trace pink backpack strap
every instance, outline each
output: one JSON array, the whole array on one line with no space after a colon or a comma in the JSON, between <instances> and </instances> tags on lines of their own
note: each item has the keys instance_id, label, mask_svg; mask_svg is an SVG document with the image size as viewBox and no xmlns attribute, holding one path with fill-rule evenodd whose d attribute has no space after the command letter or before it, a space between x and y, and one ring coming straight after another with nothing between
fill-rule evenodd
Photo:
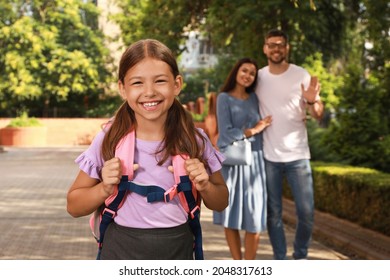
<instances>
[{"instance_id":1,"label":"pink backpack strap","mask_svg":"<svg viewBox=\"0 0 390 280\"><path fill-rule=\"evenodd\" d=\"M201 201L200 196L193 183L190 179L186 172L185 167L185 160L190 157L186 155L177 155L172 157L172 163L174 171L174 176L177 190L180 183L185 184L184 188L182 184L180 187L180 191L176 191L178 196L181 204L189 216L189 225L194 236L194 244L193 251L197 260L204 259L203 253L202 242L202 233L200 221L200 209Z\"/></svg>"},{"instance_id":2,"label":"pink backpack strap","mask_svg":"<svg viewBox=\"0 0 390 280\"><path fill-rule=\"evenodd\" d=\"M100 256L103 243L104 235L107 228L114 218L118 210L124 202L127 192L127 190L119 190L119 183L115 188L113 194L108 197L105 201L105 205L96 210L90 219L90 226L95 237L98 242L99 246L98 254L96 259L100 259ZM122 179L125 175L127 181L132 180L134 176L133 165L134 161L135 141L135 130L133 130L128 132L119 142L116 147L115 153L115 157L119 157L121 162L122 172Z\"/></svg>"},{"instance_id":3,"label":"pink backpack strap","mask_svg":"<svg viewBox=\"0 0 390 280\"><path fill-rule=\"evenodd\" d=\"M133 129L122 138L119 142L116 147L115 153L115 157L119 158L121 162L122 172L122 176L128 176L128 181L132 180L134 176L133 164L134 164L135 139L135 130ZM108 205L115 199L118 193L118 186L114 189L114 193L105 200L105 204ZM125 202L123 200L120 206Z\"/></svg>"},{"instance_id":4,"label":"pink backpack strap","mask_svg":"<svg viewBox=\"0 0 390 280\"><path fill-rule=\"evenodd\" d=\"M172 157L172 164L174 171L174 176L175 182L176 184L180 183L180 176L184 176L187 175L185 168L185 160L189 158L189 156L187 155L176 155Z\"/></svg>"},{"instance_id":5,"label":"pink backpack strap","mask_svg":"<svg viewBox=\"0 0 390 280\"><path fill-rule=\"evenodd\" d=\"M185 169L185 160L190 158L189 157L188 155L176 155L172 157L172 163L174 171L174 177L176 186L180 184L181 182L181 176L186 176L188 177L187 173ZM193 219L194 215L194 211L196 211L200 209L200 198L196 189L193 184L193 182L191 182L192 186L192 191L193 197L196 201L197 203L197 207L191 209L191 208L185 195L184 192L177 192L179 199L181 204L185 210Z\"/></svg>"},{"instance_id":6,"label":"pink backpack strap","mask_svg":"<svg viewBox=\"0 0 390 280\"><path fill-rule=\"evenodd\" d=\"M135 131L134 129L131 131L121 139L116 148L115 153L115 157L119 157L121 161L122 171L122 176L127 174L129 181L133 179L134 174L133 167L134 160L135 142Z\"/></svg>"}]
</instances>

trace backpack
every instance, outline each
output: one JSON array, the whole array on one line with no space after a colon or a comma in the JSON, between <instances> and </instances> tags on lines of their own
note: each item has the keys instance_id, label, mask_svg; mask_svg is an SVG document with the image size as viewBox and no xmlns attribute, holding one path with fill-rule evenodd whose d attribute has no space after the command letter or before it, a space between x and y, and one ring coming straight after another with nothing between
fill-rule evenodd
<instances>
[{"instance_id":1,"label":"backpack","mask_svg":"<svg viewBox=\"0 0 390 280\"><path fill-rule=\"evenodd\" d=\"M100 255L102 249L105 231L114 218L119 208L122 206L128 192L131 191L135 192L146 197L149 203L160 201L167 203L177 195L182 206L188 214L189 221L189 225L194 236L194 255L196 260L203 260L202 235L200 220L200 210L201 200L198 192L186 173L184 166L184 161L189 157L186 155L176 155L172 157L173 168L174 170L175 185L166 191L161 187L152 185L148 186L138 185L132 182L134 173L133 169L135 142L135 132L133 129L121 139L116 147L115 156L120 158L122 169L122 177L113 194L106 199L104 204L95 211L90 218L90 226L93 234L98 244L98 250L97 259L100 259Z\"/></svg>"}]
</instances>

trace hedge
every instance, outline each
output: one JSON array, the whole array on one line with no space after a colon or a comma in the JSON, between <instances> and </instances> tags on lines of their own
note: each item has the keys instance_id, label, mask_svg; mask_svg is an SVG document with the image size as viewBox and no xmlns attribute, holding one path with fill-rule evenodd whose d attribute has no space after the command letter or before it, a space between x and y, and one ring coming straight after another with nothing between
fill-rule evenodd
<instances>
[{"instance_id":1,"label":"hedge","mask_svg":"<svg viewBox=\"0 0 390 280\"><path fill-rule=\"evenodd\" d=\"M350 221L358 224L362 226L382 233L386 235L390 236L390 174L367 168L350 166L332 163L312 162L312 166L314 185L315 208L319 210ZM286 197L291 198L291 193L289 188L285 188L284 193Z\"/></svg>"}]
</instances>

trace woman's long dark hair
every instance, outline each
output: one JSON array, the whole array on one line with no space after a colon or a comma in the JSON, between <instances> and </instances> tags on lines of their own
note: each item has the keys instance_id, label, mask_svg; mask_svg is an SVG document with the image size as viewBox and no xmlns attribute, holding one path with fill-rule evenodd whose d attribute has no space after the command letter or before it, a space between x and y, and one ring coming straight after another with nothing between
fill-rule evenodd
<instances>
[{"instance_id":1,"label":"woman's long dark hair","mask_svg":"<svg viewBox=\"0 0 390 280\"><path fill-rule=\"evenodd\" d=\"M230 72L224 84L219 91L224 92L228 92L234 89L237 83L236 79L239 68L245 63L249 63L254 65L256 68L255 80L254 81L250 86L246 88L246 92L249 93L253 92L256 86L258 74L258 67L257 63L254 59L246 57L245 57L236 62L236 63Z\"/></svg>"},{"instance_id":2,"label":"woman's long dark hair","mask_svg":"<svg viewBox=\"0 0 390 280\"><path fill-rule=\"evenodd\" d=\"M161 148L157 153L161 153L162 157L158 164L165 162L169 156L179 154L186 154L193 158L197 158L204 163L202 156L204 150L205 140L200 132L195 128L192 117L176 98L168 111L168 115L165 125L165 134ZM180 75L176 61L170 49L160 42L153 39L145 39L137 42L129 46L123 54L119 64L119 69L118 78L124 85L126 72L133 67L144 58L149 57L163 61L169 65L173 75L175 78ZM102 146L102 155L105 161L114 157L116 147L121 138L131 130L136 128L137 124L135 115L126 100L117 111L104 138Z\"/></svg>"}]
</instances>

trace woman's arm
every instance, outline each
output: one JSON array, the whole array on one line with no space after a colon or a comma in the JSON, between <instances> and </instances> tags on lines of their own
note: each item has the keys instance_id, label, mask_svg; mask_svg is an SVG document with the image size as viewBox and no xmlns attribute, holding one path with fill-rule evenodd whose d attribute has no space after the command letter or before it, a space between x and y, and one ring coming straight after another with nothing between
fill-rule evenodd
<instances>
[{"instance_id":1,"label":"woman's arm","mask_svg":"<svg viewBox=\"0 0 390 280\"><path fill-rule=\"evenodd\" d=\"M258 122L253 128L248 128L244 130L244 134L246 138L248 138L252 136L261 132L272 123L272 116L268 116Z\"/></svg>"},{"instance_id":2,"label":"woman's arm","mask_svg":"<svg viewBox=\"0 0 390 280\"><path fill-rule=\"evenodd\" d=\"M220 147L227 146L233 142L244 138L244 133L241 128L234 127L233 122L232 124L233 116L231 115L230 108L231 104L229 104L229 95L223 92L218 95L217 100L217 124L219 136L218 137L218 142Z\"/></svg>"}]
</instances>

